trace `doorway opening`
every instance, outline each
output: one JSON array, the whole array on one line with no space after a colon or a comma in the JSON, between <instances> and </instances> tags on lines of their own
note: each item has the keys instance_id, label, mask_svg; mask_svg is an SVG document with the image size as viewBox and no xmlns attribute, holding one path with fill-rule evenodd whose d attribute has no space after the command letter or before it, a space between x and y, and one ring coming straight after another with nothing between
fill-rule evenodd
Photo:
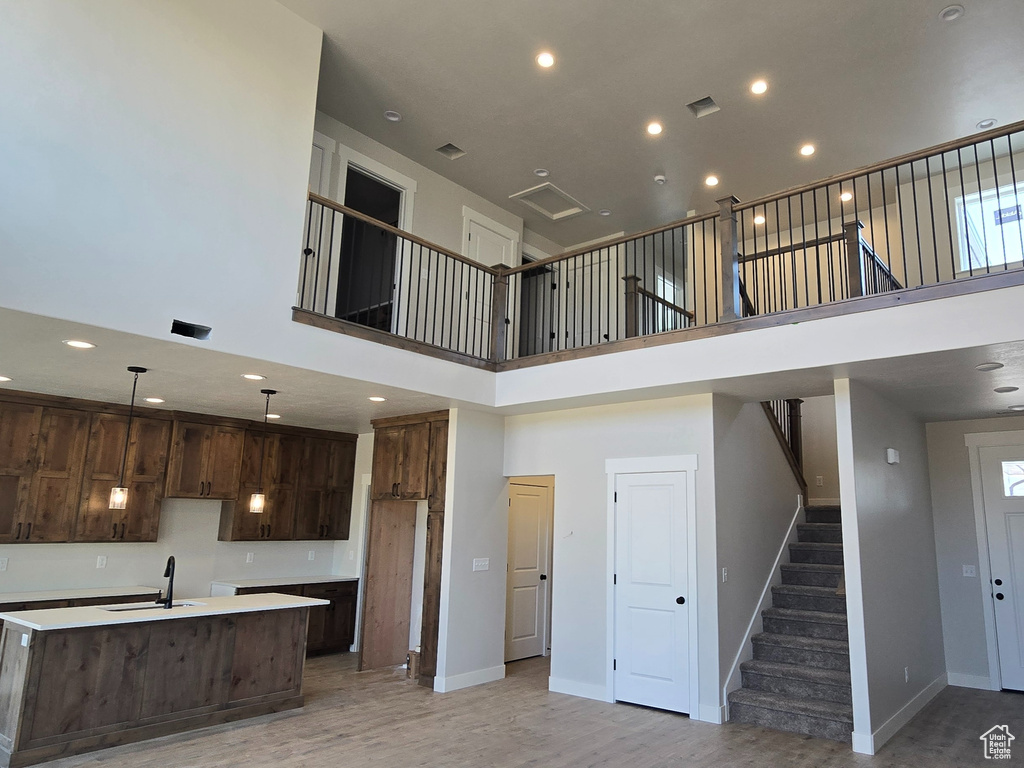
<instances>
[{"instance_id":1,"label":"doorway opening","mask_svg":"<svg viewBox=\"0 0 1024 768\"><path fill-rule=\"evenodd\" d=\"M551 552L553 517L554 476L533 476L512 478L509 483L508 558L505 635L505 662L541 656L550 654L551 598Z\"/></svg>"},{"instance_id":2,"label":"doorway opening","mask_svg":"<svg viewBox=\"0 0 1024 768\"><path fill-rule=\"evenodd\" d=\"M518 356L522 357L552 351L556 341L556 319L558 315L558 288L555 270L550 266L541 265L521 273ZM536 261L524 254L522 261L524 265Z\"/></svg>"}]
</instances>

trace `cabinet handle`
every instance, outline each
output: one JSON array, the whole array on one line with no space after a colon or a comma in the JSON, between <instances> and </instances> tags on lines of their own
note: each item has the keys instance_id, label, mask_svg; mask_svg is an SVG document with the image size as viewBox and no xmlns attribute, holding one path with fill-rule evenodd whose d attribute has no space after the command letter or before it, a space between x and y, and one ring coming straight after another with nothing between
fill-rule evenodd
<instances>
[{"instance_id":1,"label":"cabinet handle","mask_svg":"<svg viewBox=\"0 0 1024 768\"><path fill-rule=\"evenodd\" d=\"M25 540L29 540L31 533L32 524L30 521L27 525Z\"/></svg>"},{"instance_id":2,"label":"cabinet handle","mask_svg":"<svg viewBox=\"0 0 1024 768\"><path fill-rule=\"evenodd\" d=\"M265 526L261 524L260 527L259 538L263 538Z\"/></svg>"},{"instance_id":3,"label":"cabinet handle","mask_svg":"<svg viewBox=\"0 0 1024 768\"><path fill-rule=\"evenodd\" d=\"M206 486L206 496L208 497L213 494L212 493L212 481L207 481Z\"/></svg>"},{"instance_id":4,"label":"cabinet handle","mask_svg":"<svg viewBox=\"0 0 1024 768\"><path fill-rule=\"evenodd\" d=\"M116 539L117 535L117 525L115 522L113 525L112 538Z\"/></svg>"},{"instance_id":5,"label":"cabinet handle","mask_svg":"<svg viewBox=\"0 0 1024 768\"><path fill-rule=\"evenodd\" d=\"M330 530L329 525L324 525L324 537L329 539L330 535Z\"/></svg>"},{"instance_id":6,"label":"cabinet handle","mask_svg":"<svg viewBox=\"0 0 1024 768\"><path fill-rule=\"evenodd\" d=\"M267 536L269 539L271 535L271 531L272 527L271 524L267 524Z\"/></svg>"},{"instance_id":7,"label":"cabinet handle","mask_svg":"<svg viewBox=\"0 0 1024 768\"><path fill-rule=\"evenodd\" d=\"M16 539L17 540L19 540L21 536L22 524L20 521L17 526Z\"/></svg>"},{"instance_id":8,"label":"cabinet handle","mask_svg":"<svg viewBox=\"0 0 1024 768\"><path fill-rule=\"evenodd\" d=\"M200 496L205 496L206 494L206 483L204 480L200 485Z\"/></svg>"},{"instance_id":9,"label":"cabinet handle","mask_svg":"<svg viewBox=\"0 0 1024 768\"><path fill-rule=\"evenodd\" d=\"M124 540L125 534L125 523L122 522L121 527L121 532L120 539Z\"/></svg>"}]
</instances>

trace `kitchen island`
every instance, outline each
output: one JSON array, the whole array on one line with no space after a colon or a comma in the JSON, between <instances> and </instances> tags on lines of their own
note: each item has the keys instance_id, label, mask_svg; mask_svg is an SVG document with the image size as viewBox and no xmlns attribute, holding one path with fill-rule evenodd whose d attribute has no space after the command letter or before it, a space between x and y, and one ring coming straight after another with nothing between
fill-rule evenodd
<instances>
[{"instance_id":1,"label":"kitchen island","mask_svg":"<svg viewBox=\"0 0 1024 768\"><path fill-rule=\"evenodd\" d=\"M59 608L0 614L4 626L0 644L0 766L24 766L74 754L302 706L302 680L309 609L327 601L303 597L271 593L181 601L170 609L140 604Z\"/></svg>"}]
</instances>

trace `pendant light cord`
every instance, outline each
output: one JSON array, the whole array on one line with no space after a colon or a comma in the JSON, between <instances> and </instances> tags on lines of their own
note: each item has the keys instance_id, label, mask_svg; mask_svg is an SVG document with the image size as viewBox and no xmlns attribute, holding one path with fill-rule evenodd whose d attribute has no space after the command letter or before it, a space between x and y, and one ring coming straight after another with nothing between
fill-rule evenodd
<instances>
[{"instance_id":1,"label":"pendant light cord","mask_svg":"<svg viewBox=\"0 0 1024 768\"><path fill-rule=\"evenodd\" d=\"M129 416L124 450L122 460L119 483L118 487L124 487L124 480L128 450L129 450L131 428L133 419L134 405L136 394L137 384L139 377L139 373L135 372L134 377L133 386L130 404Z\"/></svg>"},{"instance_id":2,"label":"pendant light cord","mask_svg":"<svg viewBox=\"0 0 1024 768\"><path fill-rule=\"evenodd\" d=\"M269 408L271 394L269 391L266 395L266 403L261 442L261 458L258 479L258 488L257 493L262 493L262 475L264 466L266 437Z\"/></svg>"}]
</instances>

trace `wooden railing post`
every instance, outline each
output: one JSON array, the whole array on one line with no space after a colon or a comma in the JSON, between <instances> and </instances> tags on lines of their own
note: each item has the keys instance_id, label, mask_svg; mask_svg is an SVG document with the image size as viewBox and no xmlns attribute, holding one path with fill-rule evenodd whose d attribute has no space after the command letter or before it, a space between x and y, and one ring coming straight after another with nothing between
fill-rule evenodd
<instances>
[{"instance_id":1,"label":"wooden railing post","mask_svg":"<svg viewBox=\"0 0 1024 768\"><path fill-rule=\"evenodd\" d=\"M625 283L625 334L626 338L631 338L639 335L639 312L640 308L639 297L639 290L640 278L635 275L630 275L622 278Z\"/></svg>"},{"instance_id":2,"label":"wooden railing post","mask_svg":"<svg viewBox=\"0 0 1024 768\"><path fill-rule=\"evenodd\" d=\"M844 224L847 264L848 269L850 297L857 297L865 295L864 280L864 254L860 232L864 226L862 222L858 220Z\"/></svg>"},{"instance_id":3,"label":"wooden railing post","mask_svg":"<svg viewBox=\"0 0 1024 768\"><path fill-rule=\"evenodd\" d=\"M490 360L495 363L503 362L506 358L508 274L502 265L496 265L497 273L493 278L491 315L490 354Z\"/></svg>"},{"instance_id":4,"label":"wooden railing post","mask_svg":"<svg viewBox=\"0 0 1024 768\"><path fill-rule=\"evenodd\" d=\"M737 320L743 316L740 294L738 229L734 206L740 201L735 196L729 196L716 201L720 206L719 229L719 236L721 247L721 273L719 283L721 311L719 321Z\"/></svg>"},{"instance_id":5,"label":"wooden railing post","mask_svg":"<svg viewBox=\"0 0 1024 768\"><path fill-rule=\"evenodd\" d=\"M801 425L801 405L803 401L799 399L786 399L787 406L788 430L790 446L802 473L803 467L802 436Z\"/></svg>"}]
</instances>

